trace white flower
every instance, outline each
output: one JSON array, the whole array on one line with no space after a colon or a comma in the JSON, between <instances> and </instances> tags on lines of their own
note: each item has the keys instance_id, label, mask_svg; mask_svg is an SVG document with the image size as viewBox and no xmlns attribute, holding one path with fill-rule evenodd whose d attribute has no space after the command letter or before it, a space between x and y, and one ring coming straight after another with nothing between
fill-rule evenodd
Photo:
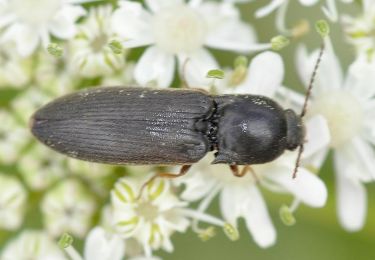
<instances>
[{"instance_id":1,"label":"white flower","mask_svg":"<svg viewBox=\"0 0 375 260\"><path fill-rule=\"evenodd\" d=\"M45 47L50 41L50 34L61 39L67 39L73 37L76 32L75 21L81 16L85 14L83 7L72 5L75 3L85 2L81 0L41 0L37 1L27 0L5 0L0 7L0 29L5 27L5 30L0 38L0 42L13 41L16 45L17 50L21 56L29 56L37 47L41 41Z\"/></svg>"},{"instance_id":2,"label":"white flower","mask_svg":"<svg viewBox=\"0 0 375 260\"><path fill-rule=\"evenodd\" d=\"M369 61L365 55L359 56L355 62L350 66L346 76L344 77L339 61L333 51L331 43L327 40L327 49L317 76L312 99L308 110L310 115L320 115L326 118L331 136L331 142L321 149L317 155L316 166L320 166L330 148L334 150L334 162L337 184L337 195L338 203L337 208L339 219L344 228L350 231L355 231L361 229L365 221L367 206L366 190L364 184L375 180L375 156L373 148L375 141L375 112L375 89L368 84L375 81L375 61ZM317 50L310 55L304 47L299 47L297 54L297 67L301 77L306 83L317 56Z\"/></svg>"},{"instance_id":3,"label":"white flower","mask_svg":"<svg viewBox=\"0 0 375 260\"><path fill-rule=\"evenodd\" d=\"M351 44L352 44L356 47L358 52L367 52L372 53L375 49L375 35L374 37L375 26L374 22L375 16L375 2L371 1L364 1L363 6L363 13L357 17L353 17L346 15L342 17L344 28L347 38Z\"/></svg>"},{"instance_id":4,"label":"white flower","mask_svg":"<svg viewBox=\"0 0 375 260\"><path fill-rule=\"evenodd\" d=\"M66 260L66 258L58 247L56 242L51 239L47 234L42 231L25 230L18 236L13 240L6 245L1 256L1 260L24 260L28 259L49 260Z\"/></svg>"},{"instance_id":5,"label":"white flower","mask_svg":"<svg viewBox=\"0 0 375 260\"><path fill-rule=\"evenodd\" d=\"M117 54L110 48L109 44L115 40L119 41L114 32L111 25L112 9L111 5L105 5L90 9L87 19L79 26L79 32L76 37L72 42L72 53L71 53L73 65L79 74L88 77L106 76L118 71L124 67L125 63L124 51Z\"/></svg>"},{"instance_id":6,"label":"white flower","mask_svg":"<svg viewBox=\"0 0 375 260\"><path fill-rule=\"evenodd\" d=\"M36 58L38 61L37 65L33 73L34 80L33 85L39 90L45 93L51 94L54 97L61 96L65 94L70 93L80 84L80 79L77 74L73 67L69 61L70 55L64 55L60 58L56 58L47 52L39 52ZM49 97L48 102L53 98Z\"/></svg>"},{"instance_id":7,"label":"white flower","mask_svg":"<svg viewBox=\"0 0 375 260\"><path fill-rule=\"evenodd\" d=\"M285 27L285 21L289 0L273 0L263 7L258 9L254 15L258 18L264 17L276 10L278 10L277 14L276 23L277 29L285 33L291 32ZM336 5L336 0L326 0L326 6L323 6L322 9L324 13L331 21L336 22L338 19L338 13ZM299 0L299 4L306 6L312 6L318 3L320 0ZM341 2L346 3L352 3L354 0L341 0Z\"/></svg>"},{"instance_id":8,"label":"white flower","mask_svg":"<svg viewBox=\"0 0 375 260\"><path fill-rule=\"evenodd\" d=\"M272 98L277 88L282 85L283 77L284 79L284 65L280 55L274 52L267 51L259 54L254 57L247 68L243 65L239 66L233 70L226 70L224 80L219 80L215 82L216 90L219 94L250 94L267 96Z\"/></svg>"},{"instance_id":9,"label":"white flower","mask_svg":"<svg viewBox=\"0 0 375 260\"><path fill-rule=\"evenodd\" d=\"M52 152L46 147L38 143L29 148L25 154L19 159L17 166L22 176L29 188L33 190L42 190L48 188L52 184L60 179L66 175L64 169L63 161L63 157L56 153Z\"/></svg>"},{"instance_id":10,"label":"white flower","mask_svg":"<svg viewBox=\"0 0 375 260\"><path fill-rule=\"evenodd\" d=\"M235 226L237 225L237 219L243 217L247 227L255 242L261 247L268 247L273 245L276 240L276 232L271 220L264 200L257 185L258 183L263 186L273 191L278 192L288 193L294 196L296 200L312 207L322 207L325 203L327 195L326 189L322 181L312 173L305 168L301 167L295 180L292 179L292 174L295 164L295 156L283 156L272 163L252 166L256 175L248 174L242 178L234 177L227 165L211 165L213 158L211 154L204 159L192 167L187 175L181 178L176 182L186 184L186 188L180 197L190 201L202 200L200 204L199 209L203 211L207 208L214 198L220 193L220 208L225 220Z\"/></svg>"},{"instance_id":11,"label":"white flower","mask_svg":"<svg viewBox=\"0 0 375 260\"><path fill-rule=\"evenodd\" d=\"M187 207L187 202L182 201L172 192L168 181L158 179L149 184L144 191L139 199L137 199L140 189L146 179L122 178L115 184L115 188L111 192L111 202L113 210L113 222L116 231L122 238L134 238L143 246L146 256L151 257L152 251L161 248L169 252L173 251L173 246L169 237L175 232L185 232L190 224L189 218L197 218L207 222L210 222L216 225L224 226L224 222L218 219L205 215L197 213Z\"/></svg>"},{"instance_id":12,"label":"white flower","mask_svg":"<svg viewBox=\"0 0 375 260\"><path fill-rule=\"evenodd\" d=\"M85 242L84 253L84 259L91 260L119 260L123 259L125 252L125 241L115 234L107 233L103 228L99 227L94 227L89 233L87 237Z\"/></svg>"},{"instance_id":13,"label":"white flower","mask_svg":"<svg viewBox=\"0 0 375 260\"><path fill-rule=\"evenodd\" d=\"M95 210L95 201L92 194L90 194L86 188L79 182L75 180L69 179L60 183L46 194L41 204L42 214L43 212L44 222L49 233L54 236L58 236L65 232L71 233L73 235L82 238L88 230L90 226L92 217Z\"/></svg>"},{"instance_id":14,"label":"white flower","mask_svg":"<svg viewBox=\"0 0 375 260\"><path fill-rule=\"evenodd\" d=\"M18 179L12 176L7 176L3 174L0 174L0 228L7 230L15 230L19 228L22 223L24 217L24 213L26 204L27 194L24 188Z\"/></svg>"},{"instance_id":15,"label":"white flower","mask_svg":"<svg viewBox=\"0 0 375 260\"><path fill-rule=\"evenodd\" d=\"M106 76L106 77L102 79L102 85L107 86L118 86L122 85L129 86L135 86L136 84L134 77L135 62L131 61L127 61L125 67L121 70L112 75Z\"/></svg>"},{"instance_id":16,"label":"white flower","mask_svg":"<svg viewBox=\"0 0 375 260\"><path fill-rule=\"evenodd\" d=\"M142 86L154 81L158 87L166 87L170 85L174 77L175 65L175 57L177 57L180 71L187 60L185 72L186 79L191 86L198 86L205 85L207 72L218 67L216 60L204 46L225 50L241 52L247 52L260 49L269 48L271 44L256 44L256 37L251 27L241 22L238 11L232 4L203 1L190 1L186 3L182 0L147 0L146 4L149 10L145 10L140 3L129 1L121 1L119 9L115 11L112 25L118 34L125 39L123 45L130 48L151 45L146 50L135 67L135 80Z\"/></svg>"},{"instance_id":17,"label":"white flower","mask_svg":"<svg viewBox=\"0 0 375 260\"><path fill-rule=\"evenodd\" d=\"M70 174L76 176L83 179L90 188L92 190L98 195L104 197L108 197L108 189L110 188L108 184L109 175L112 173L113 167L106 165L83 161L71 158L67 158L67 168Z\"/></svg>"},{"instance_id":18,"label":"white flower","mask_svg":"<svg viewBox=\"0 0 375 260\"><path fill-rule=\"evenodd\" d=\"M31 136L26 129L23 124L19 122L14 114L9 112L5 110L0 110L0 120L1 124L0 131L0 162L6 164L10 164L15 163L18 158L20 158L24 148L31 140Z\"/></svg>"},{"instance_id":19,"label":"white flower","mask_svg":"<svg viewBox=\"0 0 375 260\"><path fill-rule=\"evenodd\" d=\"M26 85L30 81L31 75L31 59L25 59L19 55L15 52L10 44L2 46L0 50L0 68L1 66L0 75L0 88L5 86L10 87L8 86L20 88Z\"/></svg>"},{"instance_id":20,"label":"white flower","mask_svg":"<svg viewBox=\"0 0 375 260\"><path fill-rule=\"evenodd\" d=\"M122 239L117 235L107 231L103 227L97 226L92 229L88 234L85 241L83 259L71 244L65 250L68 255L73 259L80 260L120 260L124 259L125 253L125 245L129 244ZM159 258L153 257L138 257L134 258L130 258L129 260L160 260Z\"/></svg>"}]
</instances>

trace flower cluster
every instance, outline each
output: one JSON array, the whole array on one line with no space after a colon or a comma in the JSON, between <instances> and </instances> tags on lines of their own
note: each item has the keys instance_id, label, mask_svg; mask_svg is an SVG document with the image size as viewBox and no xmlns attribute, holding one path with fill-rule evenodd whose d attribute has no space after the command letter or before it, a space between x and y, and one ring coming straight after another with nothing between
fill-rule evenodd
<instances>
[{"instance_id":1,"label":"flower cluster","mask_svg":"<svg viewBox=\"0 0 375 260\"><path fill-rule=\"evenodd\" d=\"M294 213L301 204L314 208L323 207L330 193L319 175L320 169L332 151L336 183L337 213L341 225L348 231L358 231L364 226L367 213L366 183L375 182L375 89L368 84L375 81L375 4L369 0L358 1L278 0L263 2L251 0L143 0L94 1L84 0L0 0L0 232L5 231L0 237L1 259L119 259L144 260L161 259L153 254L159 250L173 252L173 234L186 232L190 228L204 241L212 238L219 228L231 240L237 240L242 232L238 219L243 218L248 232L258 246L266 248L276 244L277 232L269 213L274 207L268 208L263 192L289 195L288 206L280 205L280 218L287 226L295 223ZM353 58L346 69L335 53L336 45L325 30L323 40L325 50L318 71L313 71L320 50L309 51L303 43L295 45L296 71L307 88L316 73L305 119L306 140L296 179L291 178L299 151L287 152L273 162L261 165L243 166L249 172L241 178L235 177L227 165L212 165L213 153L193 165L186 176L172 180L159 178L149 182L150 177L159 172L178 172L178 168L149 166L110 166L84 162L62 156L37 143L28 130L29 118L36 109L61 95L92 86L124 85L159 88L182 87L201 88L212 94L249 94L266 96L298 112L304 108L305 96L296 91L296 86L287 86L285 59L278 51L307 34L310 21L295 23L289 28L286 19L293 5L302 5L307 13L314 6L343 32L349 45L354 46ZM248 15L240 7L260 3L253 16L258 20L275 12L275 31L283 35L268 35L260 41L257 35L263 28L247 21ZM356 5L361 1L363 14L341 14L340 6ZM217 216L209 210L217 197L220 211ZM83 253L79 253L73 240L85 241Z\"/></svg>"}]
</instances>

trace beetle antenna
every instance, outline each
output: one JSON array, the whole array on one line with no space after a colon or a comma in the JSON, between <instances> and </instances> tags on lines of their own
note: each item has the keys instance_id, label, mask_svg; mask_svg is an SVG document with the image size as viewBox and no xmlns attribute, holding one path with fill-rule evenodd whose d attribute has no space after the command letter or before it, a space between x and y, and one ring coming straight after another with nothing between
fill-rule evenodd
<instances>
[{"instance_id":1,"label":"beetle antenna","mask_svg":"<svg viewBox=\"0 0 375 260\"><path fill-rule=\"evenodd\" d=\"M298 153L295 166L292 177L294 180L297 176L297 173L300 166L300 163L303 151L304 151L304 144L301 144L299 147Z\"/></svg>"},{"instance_id":2,"label":"beetle antenna","mask_svg":"<svg viewBox=\"0 0 375 260\"><path fill-rule=\"evenodd\" d=\"M319 66L321 62L322 58L325 48L325 44L324 39L323 39L318 57L315 64L313 72L311 76L309 84L307 89L303 106L302 110L300 115L301 119L306 115L308 102L311 95L312 89L313 88ZM295 166L293 173L293 178L294 180L297 176L298 169L299 169L303 151L304 151L304 144L301 144L299 147L298 153Z\"/></svg>"},{"instance_id":3,"label":"beetle antenna","mask_svg":"<svg viewBox=\"0 0 375 260\"><path fill-rule=\"evenodd\" d=\"M301 118L305 116L307 109L308 102L311 95L312 89L313 88L319 66L321 62L323 54L325 49L325 45L324 40L323 40L321 45L319 55L316 61L313 72L311 76L310 80L306 93L303 107L302 111L300 115Z\"/></svg>"}]
</instances>

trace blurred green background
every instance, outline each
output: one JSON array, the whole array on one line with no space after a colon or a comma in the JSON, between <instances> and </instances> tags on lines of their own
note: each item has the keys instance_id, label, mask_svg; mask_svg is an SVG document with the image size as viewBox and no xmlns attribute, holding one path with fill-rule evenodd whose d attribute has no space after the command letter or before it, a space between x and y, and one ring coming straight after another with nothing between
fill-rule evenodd
<instances>
[{"instance_id":1,"label":"blurred green background","mask_svg":"<svg viewBox=\"0 0 375 260\"><path fill-rule=\"evenodd\" d=\"M343 230L338 223L335 208L335 195L334 178L330 159L328 159L320 174L327 186L329 191L328 203L324 208L316 209L301 206L296 213L297 225L290 227L283 225L278 215L280 205L291 202L291 197L271 194L264 191L269 208L271 214L278 233L277 244L269 249L261 249L253 242L243 222L240 223L241 240L234 242L229 241L223 233L218 230L218 235L207 242L202 242L194 233L182 234L175 234L173 238L175 250L172 254L157 252L163 259L170 260L213 259L218 260L234 259L238 260L247 259L297 259L301 260L318 259L345 259L350 260L375 259L375 184L367 185L369 202L367 221L362 231L354 233L349 233ZM296 74L294 59L296 46L301 43L306 44L310 49L318 47L320 39L312 27L310 33L300 39L292 41L291 45L280 52L284 59L286 69L285 84L302 92L302 86ZM274 15L256 20L253 15L255 10L270 1L254 1L256 2L241 5L242 18L253 24L258 34L260 42L267 42L274 36L278 34L274 25ZM289 28L301 20L306 19L312 24L317 20L324 17L319 5L307 8L302 6L296 1L292 1L287 17L287 23ZM336 51L342 63L344 70L354 58L354 49L345 43L345 38L341 31L340 24L331 24L331 37ZM32 228L40 228L41 224L38 212L34 211L40 201L40 195L34 194L31 210L25 225ZM229 53L222 53L218 51L213 51L222 65L231 65L236 55ZM360 5L350 6L339 4L340 13L359 15L361 11ZM6 90L0 90L0 105L8 104L17 92ZM5 241L14 234L0 230L0 248L4 245ZM209 211L219 216L217 201ZM0 166L0 170L7 172L14 172L14 170Z\"/></svg>"}]
</instances>

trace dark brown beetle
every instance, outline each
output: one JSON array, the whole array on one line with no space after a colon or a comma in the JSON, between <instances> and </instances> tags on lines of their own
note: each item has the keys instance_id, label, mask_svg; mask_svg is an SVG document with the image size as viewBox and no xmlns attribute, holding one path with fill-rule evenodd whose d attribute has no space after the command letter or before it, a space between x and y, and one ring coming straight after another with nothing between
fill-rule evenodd
<instances>
[{"instance_id":1,"label":"dark brown beetle","mask_svg":"<svg viewBox=\"0 0 375 260\"><path fill-rule=\"evenodd\" d=\"M292 109L285 110L272 100L264 96L246 95L210 95L202 91L190 89L172 89L156 90L134 87L106 87L86 90L61 97L43 107L34 114L31 121L31 131L40 141L55 150L72 157L88 161L112 164L130 164L183 165L179 174L158 174L157 176L174 177L184 175L191 165L204 157L207 152L215 151L215 159L212 163L229 164L235 176L243 176L251 167L245 167L240 173L237 166L267 163L277 158L286 150L300 149L295 172L298 167L300 154L302 153L305 134L302 118L305 114L307 102L318 65L323 52L322 48L311 80L302 114L298 116Z\"/></svg>"}]
</instances>

